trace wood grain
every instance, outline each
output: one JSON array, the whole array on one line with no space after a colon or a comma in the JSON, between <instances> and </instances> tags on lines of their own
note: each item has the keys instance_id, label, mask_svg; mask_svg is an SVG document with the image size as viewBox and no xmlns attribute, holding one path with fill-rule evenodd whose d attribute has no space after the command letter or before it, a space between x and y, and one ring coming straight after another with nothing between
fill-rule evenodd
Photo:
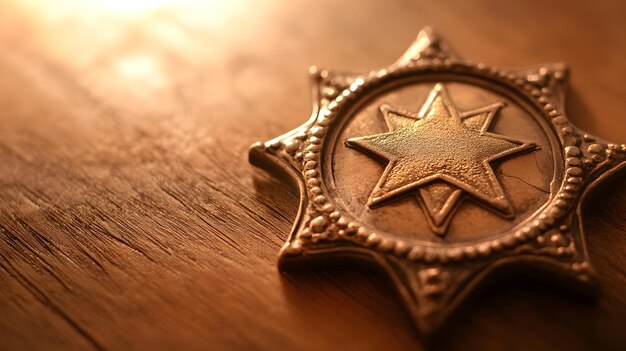
<instances>
[{"instance_id":1,"label":"wood grain","mask_svg":"<svg viewBox=\"0 0 626 351\"><path fill-rule=\"evenodd\" d=\"M310 112L306 70L311 63L328 68L361 71L387 66L399 56L424 24L435 26L465 57L499 66L523 66L546 62L566 62L572 70L569 115L577 125L599 136L619 142L626 142L626 27L624 2L482 1L287 1L169 2L143 9L125 2L85 1L16 1L2 1L0 16L0 349L66 350L70 349L363 350L424 349L389 285L377 275L350 268L325 268L280 274L275 267L277 251L286 238L297 207L297 193L247 163L247 149L252 142L268 139L298 126ZM435 349L580 350L626 349L626 189L623 176L589 202L584 215L588 244L603 290L596 302L584 300L548 283L530 279L508 280L487 290L450 327Z\"/></svg>"}]
</instances>

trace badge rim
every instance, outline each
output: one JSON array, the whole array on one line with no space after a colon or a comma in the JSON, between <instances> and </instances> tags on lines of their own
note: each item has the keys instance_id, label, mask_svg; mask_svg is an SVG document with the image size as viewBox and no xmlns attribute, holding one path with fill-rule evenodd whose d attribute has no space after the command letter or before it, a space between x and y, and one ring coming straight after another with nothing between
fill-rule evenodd
<instances>
[{"instance_id":1,"label":"badge rim","mask_svg":"<svg viewBox=\"0 0 626 351\"><path fill-rule=\"evenodd\" d=\"M329 263L334 261L371 263L386 272L403 299L419 331L426 337L436 331L485 278L496 272L519 266L533 267L540 271L552 273L587 293L597 293L595 273L589 262L581 221L581 205L591 191L607 178L626 168L626 145L609 143L582 131L573 125L565 115L564 90L568 71L563 63L520 69L503 69L462 59L429 28L424 28L403 56L392 66L363 75L330 72L311 67L313 105L311 117L306 123L290 132L267 142L253 144L249 154L251 163L274 172L295 183L300 190L300 204L291 234L280 251L278 264L281 269L310 262ZM537 108L557 138L561 153L553 156L556 164L562 162L562 181L555 194L523 222L528 225L517 225L520 229L506 236L462 248L450 247L434 249L420 245L411 247L402 239L394 240L366 231L356 223L348 219L329 202L321 185L321 145L333 118L348 104L372 84L382 81L396 79L402 75L429 72L448 73L452 70L460 70L465 73L479 75L518 92ZM560 247L558 243L561 237L569 237L569 245ZM548 243L555 237L555 243Z\"/></svg>"}]
</instances>

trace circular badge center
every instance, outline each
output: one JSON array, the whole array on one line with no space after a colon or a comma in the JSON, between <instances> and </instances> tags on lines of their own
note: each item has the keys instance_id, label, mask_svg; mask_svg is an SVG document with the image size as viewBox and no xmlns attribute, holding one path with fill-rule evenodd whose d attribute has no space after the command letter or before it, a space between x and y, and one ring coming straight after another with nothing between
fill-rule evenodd
<instances>
[{"instance_id":1,"label":"circular badge center","mask_svg":"<svg viewBox=\"0 0 626 351\"><path fill-rule=\"evenodd\" d=\"M400 83L376 89L356 101L340 118L338 130L328 139L324 176L336 203L363 225L379 233L396 237L430 242L449 243L477 240L505 233L518 225L546 204L549 199L555 176L551 142L545 123L530 105L510 94L506 94L506 89L447 79L434 79Z\"/></svg>"}]
</instances>

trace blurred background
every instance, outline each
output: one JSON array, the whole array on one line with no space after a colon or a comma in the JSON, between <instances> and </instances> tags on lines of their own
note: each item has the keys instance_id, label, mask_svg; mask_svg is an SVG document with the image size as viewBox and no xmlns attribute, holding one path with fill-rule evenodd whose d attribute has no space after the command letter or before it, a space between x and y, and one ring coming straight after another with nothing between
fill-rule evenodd
<instances>
[{"instance_id":1,"label":"blurred background","mask_svg":"<svg viewBox=\"0 0 626 351\"><path fill-rule=\"evenodd\" d=\"M626 1L519 1L259 0L199 1L143 0L0 0L0 349L279 349L310 350L419 349L423 347L398 301L384 280L363 272L316 270L295 276L276 272L276 255L289 232L296 211L297 195L246 162L251 143L272 138L303 123L311 111L307 69L312 65L342 71L368 71L389 65L403 53L422 27L430 24L466 58L500 67L519 67L565 61L571 70L567 109L575 125L613 142L626 142ZM585 213L591 259L596 265L604 291L596 305L578 301L567 292L519 283L496 288L473 304L438 347L445 349L595 350L625 348L623 326L626 321L624 266L626 188L614 186L596 199Z\"/></svg>"},{"instance_id":2,"label":"blurred background","mask_svg":"<svg viewBox=\"0 0 626 351\"><path fill-rule=\"evenodd\" d=\"M599 1L576 3L557 1L520 2L482 1L290 1L268 0L264 1L82 0L3 0L0 15L2 55L4 73L2 88L17 94L13 80L40 89L57 84L70 84L106 107L116 110L133 112L133 119L156 114L187 113L205 122L237 114L252 98L258 118L249 118L253 122L273 114L276 100L283 100L290 115L302 116L308 113L308 90L305 73L310 65L342 70L363 71L387 65L398 57L423 25L432 25L468 58L501 66L524 66L547 62L565 62L573 69L574 103L581 113L573 116L578 124L592 132L600 131L595 122L599 115L612 115L623 123L624 92L620 79L602 79L606 77L626 78L623 55L626 45L626 24L618 18L626 9L622 1ZM624 132L610 127L602 134L609 139L624 139ZM282 130L295 126L298 119L283 124L276 118L270 120ZM217 105L221 108L219 116L212 112ZM2 94L4 99L10 99L11 92Z\"/></svg>"}]
</instances>

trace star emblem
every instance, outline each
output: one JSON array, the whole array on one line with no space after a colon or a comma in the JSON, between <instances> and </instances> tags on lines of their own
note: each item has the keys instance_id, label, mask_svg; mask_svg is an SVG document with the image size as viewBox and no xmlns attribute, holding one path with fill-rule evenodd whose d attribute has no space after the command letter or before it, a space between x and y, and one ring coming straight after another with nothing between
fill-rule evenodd
<instances>
[{"instance_id":1,"label":"star emblem","mask_svg":"<svg viewBox=\"0 0 626 351\"><path fill-rule=\"evenodd\" d=\"M534 148L534 144L488 132L489 127L498 110L504 107L504 103L498 102L470 111L460 112L453 104L443 84L437 83L419 113L408 112L385 104L380 109L390 132L346 140L347 145L387 162L387 167L369 198L368 205L373 208L407 193L417 191L420 203L427 214L432 230L437 234L443 235L450 216L464 192L483 202L504 216L513 216L513 210L491 167L490 162Z\"/></svg>"},{"instance_id":2,"label":"star emblem","mask_svg":"<svg viewBox=\"0 0 626 351\"><path fill-rule=\"evenodd\" d=\"M360 74L345 74L311 68L312 115L302 126L272 140L252 145L249 156L252 163L296 183L301 195L300 206L291 234L279 253L278 265L282 271L305 263L350 261L380 267L390 278L418 330L425 338L438 331L477 286L512 269L547 275L585 293L594 293L598 284L585 247L580 208L588 192L626 167L626 144L611 143L578 129L567 119L563 104L567 70L562 63L523 69L503 69L465 60L426 27L401 58L387 68Z\"/></svg>"}]
</instances>

